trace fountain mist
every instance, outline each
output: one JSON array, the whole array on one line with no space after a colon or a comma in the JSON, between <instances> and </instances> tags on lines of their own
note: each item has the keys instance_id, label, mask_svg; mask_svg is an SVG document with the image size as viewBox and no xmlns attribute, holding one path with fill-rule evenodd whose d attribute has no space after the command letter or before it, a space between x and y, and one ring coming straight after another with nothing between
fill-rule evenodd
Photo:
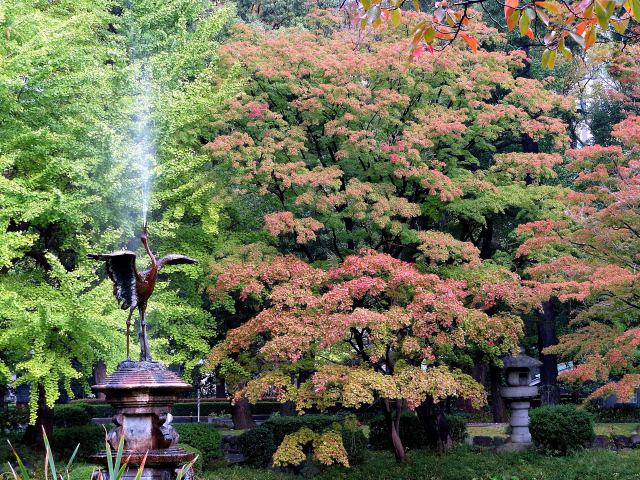
<instances>
[{"instance_id":1,"label":"fountain mist","mask_svg":"<svg viewBox=\"0 0 640 480\"><path fill-rule=\"evenodd\" d=\"M152 183L152 171L155 154L153 131L151 116L152 92L151 87L152 83L150 72L144 68L144 65L140 64L136 68L137 99L134 123L135 137L135 144L132 152L133 154L132 163L139 174L141 185L141 196L142 218L143 226L147 226L147 220Z\"/></svg>"}]
</instances>

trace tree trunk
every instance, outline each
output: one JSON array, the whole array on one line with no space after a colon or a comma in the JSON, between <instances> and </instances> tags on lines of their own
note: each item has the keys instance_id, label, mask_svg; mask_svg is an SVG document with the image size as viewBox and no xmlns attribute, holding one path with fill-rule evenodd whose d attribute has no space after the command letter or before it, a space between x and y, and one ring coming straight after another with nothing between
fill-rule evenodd
<instances>
[{"instance_id":1,"label":"tree trunk","mask_svg":"<svg viewBox=\"0 0 640 480\"><path fill-rule=\"evenodd\" d=\"M234 425L234 429L240 430L241 429L247 429L255 427L256 424L252 417L249 401L244 397L234 398L231 409L232 420ZM245 387L242 384L237 386L239 389Z\"/></svg>"},{"instance_id":2,"label":"tree trunk","mask_svg":"<svg viewBox=\"0 0 640 480\"><path fill-rule=\"evenodd\" d=\"M493 254L493 239L494 231L493 220L490 218L486 218L486 225L482 228L480 248L480 257L483 259L490 259Z\"/></svg>"},{"instance_id":3,"label":"tree trunk","mask_svg":"<svg viewBox=\"0 0 640 480\"><path fill-rule=\"evenodd\" d=\"M7 406L5 402L5 397L8 391L8 389L6 385L2 384L0 384L0 411L2 411L6 410Z\"/></svg>"},{"instance_id":4,"label":"tree trunk","mask_svg":"<svg viewBox=\"0 0 640 480\"><path fill-rule=\"evenodd\" d=\"M501 394L500 389L502 382L502 372L500 368L494 365L490 365L490 389L492 397L492 407L493 421L496 423L503 423L507 421L506 408L505 402Z\"/></svg>"},{"instance_id":5,"label":"tree trunk","mask_svg":"<svg viewBox=\"0 0 640 480\"><path fill-rule=\"evenodd\" d=\"M285 403L281 404L279 411L280 415L283 416L296 416L297 414L295 402L291 401L286 401Z\"/></svg>"},{"instance_id":6,"label":"tree trunk","mask_svg":"<svg viewBox=\"0 0 640 480\"><path fill-rule=\"evenodd\" d=\"M94 364L93 369L94 380L96 385L103 384L105 383L107 375L106 369L106 365L103 361L99 361ZM96 398L103 401L106 397L105 393L100 392L96 394Z\"/></svg>"},{"instance_id":7,"label":"tree trunk","mask_svg":"<svg viewBox=\"0 0 640 480\"><path fill-rule=\"evenodd\" d=\"M447 418L441 405L435 403L431 396L427 396L427 398L420 404L416 410L417 416L425 431L428 446L433 449L439 452L444 452L452 445Z\"/></svg>"},{"instance_id":8,"label":"tree trunk","mask_svg":"<svg viewBox=\"0 0 640 480\"><path fill-rule=\"evenodd\" d=\"M384 407L384 414L387 427L390 435L395 457L397 463L403 463L406 458L405 450L400 437L400 418L402 411L402 403L400 400L396 401L396 407L395 418L394 418L390 402L388 399L384 399L383 403Z\"/></svg>"},{"instance_id":9,"label":"tree trunk","mask_svg":"<svg viewBox=\"0 0 640 480\"><path fill-rule=\"evenodd\" d=\"M215 398L227 398L225 379L221 377L217 379L217 380L215 388Z\"/></svg>"},{"instance_id":10,"label":"tree trunk","mask_svg":"<svg viewBox=\"0 0 640 480\"><path fill-rule=\"evenodd\" d=\"M43 385L38 385L37 392L38 397L37 418L35 425L29 425L25 431L23 438L23 443L30 446L35 449L42 450L44 446L42 431L44 430L49 438L51 438L54 420L53 409L48 407L46 403L45 389ZM31 394L34 394L33 389Z\"/></svg>"},{"instance_id":11,"label":"tree trunk","mask_svg":"<svg viewBox=\"0 0 640 480\"><path fill-rule=\"evenodd\" d=\"M543 364L540 368L541 378L541 385L540 392L542 405L553 404L558 404L560 401L560 391L557 383L558 371L558 366L557 355L549 355L541 353L544 348L557 344L556 327L556 313L552 301L547 301L542 303L542 312L538 312L538 348L540 352L539 359Z\"/></svg>"}]
</instances>

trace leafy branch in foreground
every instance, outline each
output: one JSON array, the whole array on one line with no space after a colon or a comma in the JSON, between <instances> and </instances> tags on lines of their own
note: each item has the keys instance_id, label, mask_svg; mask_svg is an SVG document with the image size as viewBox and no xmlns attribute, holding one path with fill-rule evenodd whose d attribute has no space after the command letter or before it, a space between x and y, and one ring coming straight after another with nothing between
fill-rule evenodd
<instances>
[{"instance_id":1,"label":"leafy branch in foreground","mask_svg":"<svg viewBox=\"0 0 640 480\"><path fill-rule=\"evenodd\" d=\"M558 53L569 59L573 56L570 46L575 45L585 52L597 42L599 32L602 41L612 41L621 45L637 42L639 37L638 26L640 19L640 0L584 0L572 2L563 0L536 1L518 0L495 1L504 11L504 19L497 19L491 14L495 8L490 0L436 1L426 9L421 8L421 0L413 0L413 9L417 12L422 12L412 30L412 46L413 56L421 52L425 44L431 50L435 48L444 49L460 37L474 52L479 47L479 41L473 34L472 21L481 13L475 9L480 7L486 16L499 27L506 27L510 32L516 30L523 37L528 37L532 45L545 47L542 62L544 67L553 68ZM370 27L377 28L387 20L396 27L402 23L402 15L409 16L402 9L406 0L357 0L343 3L363 29Z\"/></svg>"}]
</instances>

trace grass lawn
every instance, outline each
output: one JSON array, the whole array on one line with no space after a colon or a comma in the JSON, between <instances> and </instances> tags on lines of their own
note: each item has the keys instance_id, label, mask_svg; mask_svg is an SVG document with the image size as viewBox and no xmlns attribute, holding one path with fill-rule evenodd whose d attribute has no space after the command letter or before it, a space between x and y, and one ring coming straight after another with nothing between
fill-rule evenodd
<instances>
[{"instance_id":1,"label":"grass lawn","mask_svg":"<svg viewBox=\"0 0 640 480\"><path fill-rule=\"evenodd\" d=\"M391 454L386 452L371 452L365 464L348 469L335 467L323 471L319 470L307 472L306 478L324 480L521 480L640 480L640 451L626 450L620 452L600 450L588 450L569 457L546 457L534 452L499 454L464 446L460 446L450 453L443 455L437 455L427 451L417 450L409 453L407 463L400 466L396 464ZM299 480L304 477L242 467L227 467L203 473L205 480Z\"/></svg>"},{"instance_id":2,"label":"grass lawn","mask_svg":"<svg viewBox=\"0 0 640 480\"><path fill-rule=\"evenodd\" d=\"M595 426L595 431L597 435L624 435L629 436L638 432L638 424L632 423L597 423Z\"/></svg>"},{"instance_id":3,"label":"grass lawn","mask_svg":"<svg viewBox=\"0 0 640 480\"><path fill-rule=\"evenodd\" d=\"M311 467L299 475L235 466L227 466L203 472L196 480L302 480L309 478L320 480L546 480L640 480L640 450L611 451L607 450L586 450L575 455L566 457L547 457L532 451L520 453L499 454L474 447L460 446L446 454L438 455L426 450L408 451L407 463L398 466L390 452L368 452L366 463L348 469L341 467ZM69 480L89 480L94 467L88 464L78 463L73 468ZM44 479L40 467L32 478Z\"/></svg>"}]
</instances>

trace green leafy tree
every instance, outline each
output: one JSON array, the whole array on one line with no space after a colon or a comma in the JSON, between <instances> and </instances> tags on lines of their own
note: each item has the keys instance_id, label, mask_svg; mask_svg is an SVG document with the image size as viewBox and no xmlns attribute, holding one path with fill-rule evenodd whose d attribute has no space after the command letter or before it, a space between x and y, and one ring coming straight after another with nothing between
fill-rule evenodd
<instances>
[{"instance_id":1,"label":"green leafy tree","mask_svg":"<svg viewBox=\"0 0 640 480\"><path fill-rule=\"evenodd\" d=\"M112 228L121 225L120 212L131 197L131 181L117 156L124 146L122 129L127 117L127 100L121 94L127 79L119 39L109 31L110 16L103 5L86 2L63 2L49 5L11 0L0 5L0 27L4 37L0 49L0 125L0 245L0 288L3 300L0 322L2 326L2 351L6 367L19 375L19 381L31 384L31 420L39 413L37 426L27 431L28 440L35 441L40 424L50 428L50 408L58 397L60 383L68 388L70 380L90 371L93 361L100 359L112 364L117 351L112 343L121 344L108 311L101 311L108 298L105 288L94 290L96 283L88 278L84 259L90 248L105 248L117 245L124 230Z\"/></svg>"},{"instance_id":2,"label":"green leafy tree","mask_svg":"<svg viewBox=\"0 0 640 480\"><path fill-rule=\"evenodd\" d=\"M111 367L123 357L125 313L116 309L109 282L100 282L92 271L99 267L86 261L86 253L138 247L134 234L140 226L140 191L139 168L133 156L141 95L140 73L151 74L151 99L158 135L173 142L158 142L158 187L151 230L158 240L154 246L159 252L180 251L203 259L209 250L216 225L210 185L203 190L192 174L202 155L189 156L198 140L195 130L206 127L211 108L234 91L212 83L217 46L235 12L230 8L213 10L200 1L151 2L142 0L127 7L107 2L84 1L44 3L10 0L0 5L0 30L3 36L0 52L0 288L2 293L0 375L7 378L11 371L31 387L31 419L38 423L27 432L30 442L43 425L50 429L50 410L59 395L59 385L68 390L71 379L87 378L94 361L102 361ZM159 287L149 316L160 357L185 364L189 370L209 349L213 319L203 308L202 286L205 266L171 273L170 280ZM175 215L182 208L183 216Z\"/></svg>"}]
</instances>

